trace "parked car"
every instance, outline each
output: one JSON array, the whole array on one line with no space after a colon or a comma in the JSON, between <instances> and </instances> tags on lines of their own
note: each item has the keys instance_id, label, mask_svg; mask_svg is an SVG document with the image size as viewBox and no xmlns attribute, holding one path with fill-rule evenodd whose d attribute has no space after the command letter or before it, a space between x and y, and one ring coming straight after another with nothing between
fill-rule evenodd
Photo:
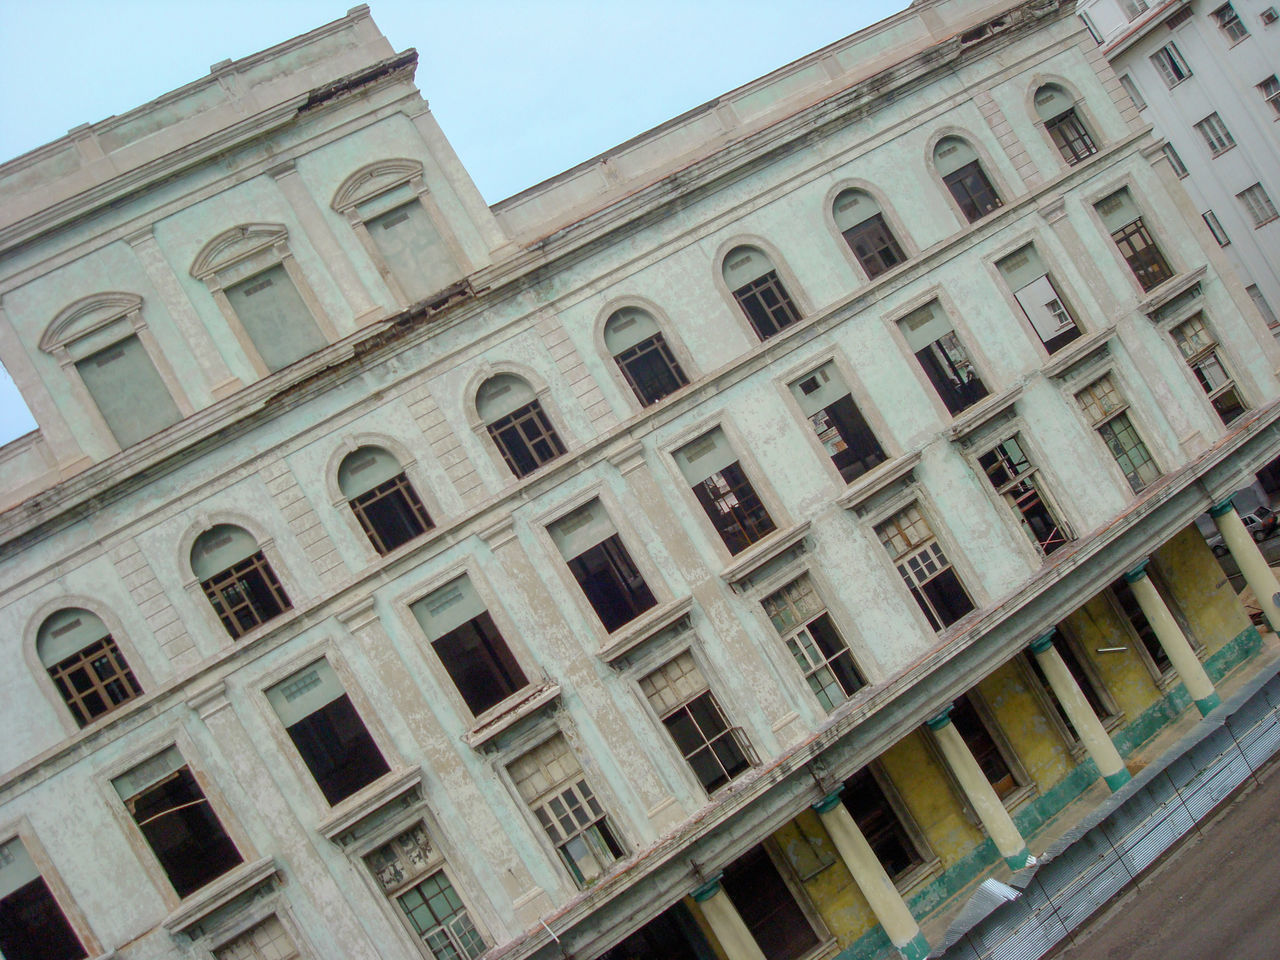
<instances>
[{"instance_id":1,"label":"parked car","mask_svg":"<svg viewBox=\"0 0 1280 960\"><path fill-rule=\"evenodd\" d=\"M1261 542L1273 535L1280 524L1280 516L1266 506L1258 505L1252 512L1241 514L1241 520L1245 527L1251 534L1255 541ZM1228 551L1222 539L1221 533L1216 531L1205 540L1217 557L1225 556Z\"/></svg>"}]
</instances>

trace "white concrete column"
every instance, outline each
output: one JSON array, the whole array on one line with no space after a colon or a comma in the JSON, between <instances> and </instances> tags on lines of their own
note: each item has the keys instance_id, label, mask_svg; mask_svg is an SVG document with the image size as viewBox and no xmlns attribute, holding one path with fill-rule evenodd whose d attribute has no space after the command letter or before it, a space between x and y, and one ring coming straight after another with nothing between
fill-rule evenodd
<instances>
[{"instance_id":1,"label":"white concrete column","mask_svg":"<svg viewBox=\"0 0 1280 960\"><path fill-rule=\"evenodd\" d=\"M1114 791L1130 780L1131 776L1114 744L1054 644L1055 630L1051 630L1031 643L1029 648L1039 664L1056 697L1066 713L1086 750L1095 763L1110 789Z\"/></svg>"},{"instance_id":2,"label":"white concrete column","mask_svg":"<svg viewBox=\"0 0 1280 960\"><path fill-rule=\"evenodd\" d=\"M1244 526L1232 502L1229 498L1212 508L1209 512L1227 548L1236 562L1246 582L1253 592L1272 630L1280 633L1280 604L1276 601L1280 591L1280 585L1257 544Z\"/></svg>"},{"instance_id":3,"label":"white concrete column","mask_svg":"<svg viewBox=\"0 0 1280 960\"><path fill-rule=\"evenodd\" d=\"M949 704L943 711L926 721L948 765L980 820L1008 865L1014 872L1030 865L1032 859L1026 844L1008 812L959 732L951 722L950 713L952 708Z\"/></svg>"},{"instance_id":4,"label":"white concrete column","mask_svg":"<svg viewBox=\"0 0 1280 960\"><path fill-rule=\"evenodd\" d=\"M843 786L813 805L845 865L893 944L906 960L926 960L930 947L904 900L850 813L841 801Z\"/></svg>"},{"instance_id":5,"label":"white concrete column","mask_svg":"<svg viewBox=\"0 0 1280 960\"><path fill-rule=\"evenodd\" d=\"M692 895L728 960L766 960L765 956L730 899L724 892L718 876L694 891Z\"/></svg>"},{"instance_id":6,"label":"white concrete column","mask_svg":"<svg viewBox=\"0 0 1280 960\"><path fill-rule=\"evenodd\" d=\"M1202 715L1206 715L1220 704L1220 699L1193 649L1147 573L1147 559L1124 576L1158 640Z\"/></svg>"}]
</instances>

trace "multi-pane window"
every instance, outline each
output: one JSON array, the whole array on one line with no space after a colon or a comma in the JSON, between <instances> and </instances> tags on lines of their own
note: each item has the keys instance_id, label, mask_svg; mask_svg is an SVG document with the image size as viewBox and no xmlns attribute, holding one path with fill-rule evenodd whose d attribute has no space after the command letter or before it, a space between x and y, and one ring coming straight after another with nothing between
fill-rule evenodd
<instances>
[{"instance_id":1,"label":"multi-pane window","mask_svg":"<svg viewBox=\"0 0 1280 960\"><path fill-rule=\"evenodd\" d=\"M914 311L899 321L899 327L908 345L949 412L954 416L988 395L988 391L952 326L950 321L938 302L934 301Z\"/></svg>"},{"instance_id":2,"label":"multi-pane window","mask_svg":"<svg viewBox=\"0 0 1280 960\"><path fill-rule=\"evenodd\" d=\"M962 695L954 704L950 715L952 722L973 755L984 775L1000 799L1005 800L1020 787L1017 773L1001 749L995 737L974 705L969 695Z\"/></svg>"},{"instance_id":3,"label":"multi-pane window","mask_svg":"<svg viewBox=\"0 0 1280 960\"><path fill-rule=\"evenodd\" d=\"M469 577L464 575L436 590L411 605L411 609L427 636L434 651L472 713L478 716L528 685L526 675L505 641Z\"/></svg>"},{"instance_id":4,"label":"multi-pane window","mask_svg":"<svg viewBox=\"0 0 1280 960\"><path fill-rule=\"evenodd\" d=\"M191 564L204 592L229 635L235 639L291 609L291 603L272 568L252 535L240 527L225 524L216 526L197 537L191 552Z\"/></svg>"},{"instance_id":5,"label":"multi-pane window","mask_svg":"<svg viewBox=\"0 0 1280 960\"><path fill-rule=\"evenodd\" d=\"M1029 245L998 262L997 266L1020 306L1047 351L1052 354L1078 338L1081 332L1034 246Z\"/></svg>"},{"instance_id":6,"label":"multi-pane window","mask_svg":"<svg viewBox=\"0 0 1280 960\"><path fill-rule=\"evenodd\" d=\"M1201 135L1213 156L1218 156L1235 146L1235 140L1216 111L1195 124L1195 128Z\"/></svg>"},{"instance_id":7,"label":"multi-pane window","mask_svg":"<svg viewBox=\"0 0 1280 960\"><path fill-rule=\"evenodd\" d=\"M1224 424L1228 424L1245 411L1246 407L1233 380L1219 356L1217 343L1207 328L1203 314L1199 313L1171 329L1171 335L1181 354Z\"/></svg>"},{"instance_id":8,"label":"multi-pane window","mask_svg":"<svg viewBox=\"0 0 1280 960\"><path fill-rule=\"evenodd\" d=\"M271 916L213 951L215 960L295 960L300 954L291 936L276 916Z\"/></svg>"},{"instance_id":9,"label":"multi-pane window","mask_svg":"<svg viewBox=\"0 0 1280 960\"><path fill-rule=\"evenodd\" d=\"M723 264L723 276L728 287L759 338L766 340L800 319L800 314L787 291L769 257L758 248L746 246L735 248L725 258Z\"/></svg>"},{"instance_id":10,"label":"multi-pane window","mask_svg":"<svg viewBox=\"0 0 1280 960\"><path fill-rule=\"evenodd\" d=\"M19 837L0 844L0 954L9 960L81 960L89 955Z\"/></svg>"},{"instance_id":11,"label":"multi-pane window","mask_svg":"<svg viewBox=\"0 0 1280 960\"><path fill-rule=\"evenodd\" d=\"M91 612L80 608L70 608L56 612L45 620L37 634L37 653L77 723L81 726L141 694L141 688L119 648L100 618Z\"/></svg>"},{"instance_id":12,"label":"multi-pane window","mask_svg":"<svg viewBox=\"0 0 1280 960\"><path fill-rule=\"evenodd\" d=\"M1256 86L1277 116L1280 116L1280 81L1274 73Z\"/></svg>"},{"instance_id":13,"label":"multi-pane window","mask_svg":"<svg viewBox=\"0 0 1280 960\"><path fill-rule=\"evenodd\" d=\"M384 555L434 527L431 519L400 464L392 454L380 447L367 446L359 448L343 459L338 471L339 487L368 538L378 553Z\"/></svg>"},{"instance_id":14,"label":"multi-pane window","mask_svg":"<svg viewBox=\"0 0 1280 960\"><path fill-rule=\"evenodd\" d=\"M635 308L624 308L611 315L605 324L603 334L606 347L641 404L647 406L657 402L687 384L688 380L653 317L645 311Z\"/></svg>"},{"instance_id":15,"label":"multi-pane window","mask_svg":"<svg viewBox=\"0 0 1280 960\"><path fill-rule=\"evenodd\" d=\"M1041 489L1041 482L1038 470L1030 461L1020 436L1015 435L992 448L978 458L979 463L993 487L1015 512L1028 536L1046 555L1070 541L1070 533L1048 504Z\"/></svg>"},{"instance_id":16,"label":"multi-pane window","mask_svg":"<svg viewBox=\"0 0 1280 960\"><path fill-rule=\"evenodd\" d=\"M1129 96L1138 110L1146 109L1147 104L1141 93L1131 77L1127 74L1123 74L1118 77L1122 87Z\"/></svg>"},{"instance_id":17,"label":"multi-pane window","mask_svg":"<svg viewBox=\"0 0 1280 960\"><path fill-rule=\"evenodd\" d=\"M1249 34L1248 29L1235 10L1232 3L1227 3L1213 11L1212 15L1217 22L1219 27L1230 42L1234 43L1246 38Z\"/></svg>"},{"instance_id":18,"label":"multi-pane window","mask_svg":"<svg viewBox=\"0 0 1280 960\"><path fill-rule=\"evenodd\" d=\"M710 794L750 768L753 758L750 745L741 729L730 725L690 653L686 651L642 679L639 686L705 790Z\"/></svg>"},{"instance_id":19,"label":"multi-pane window","mask_svg":"<svg viewBox=\"0 0 1280 960\"><path fill-rule=\"evenodd\" d=\"M744 472L722 429L718 427L676 451L675 459L704 511L729 552L735 555L774 531L776 527L769 513Z\"/></svg>"},{"instance_id":20,"label":"multi-pane window","mask_svg":"<svg viewBox=\"0 0 1280 960\"><path fill-rule=\"evenodd\" d=\"M856 405L836 364L830 361L790 385L792 393L844 481L850 482L887 459L885 452Z\"/></svg>"},{"instance_id":21,"label":"multi-pane window","mask_svg":"<svg viewBox=\"0 0 1280 960\"><path fill-rule=\"evenodd\" d=\"M1192 72L1173 42L1169 42L1149 58L1167 86L1171 88L1191 76Z\"/></svg>"},{"instance_id":22,"label":"multi-pane window","mask_svg":"<svg viewBox=\"0 0 1280 960\"><path fill-rule=\"evenodd\" d=\"M327 801L332 806L389 772L389 767L329 662L322 659L268 689L267 698Z\"/></svg>"},{"instance_id":23,"label":"multi-pane window","mask_svg":"<svg viewBox=\"0 0 1280 960\"><path fill-rule=\"evenodd\" d=\"M580 764L562 733L558 734L511 763L508 770L518 792L547 834L578 886L583 887L595 882L612 863L623 856L623 849L611 831L604 811L587 782Z\"/></svg>"},{"instance_id":24,"label":"multi-pane window","mask_svg":"<svg viewBox=\"0 0 1280 960\"><path fill-rule=\"evenodd\" d=\"M868 844L891 879L896 879L912 868L924 862L924 856L898 812L877 780L870 767L864 767L844 782L841 801L859 827Z\"/></svg>"},{"instance_id":25,"label":"multi-pane window","mask_svg":"<svg viewBox=\"0 0 1280 960\"><path fill-rule=\"evenodd\" d=\"M924 516L918 504L914 503L875 527L877 536L933 629L940 630L954 623L974 609L974 605Z\"/></svg>"},{"instance_id":26,"label":"multi-pane window","mask_svg":"<svg viewBox=\"0 0 1280 960\"><path fill-rule=\"evenodd\" d=\"M825 709L831 712L865 684L848 647L836 628L809 575L805 574L762 600L765 611L814 694Z\"/></svg>"},{"instance_id":27,"label":"multi-pane window","mask_svg":"<svg viewBox=\"0 0 1280 960\"><path fill-rule=\"evenodd\" d=\"M1128 190L1124 188L1098 202L1095 207L1105 227L1143 290L1148 291L1174 276L1173 270L1154 240Z\"/></svg>"},{"instance_id":28,"label":"multi-pane window","mask_svg":"<svg viewBox=\"0 0 1280 960\"><path fill-rule=\"evenodd\" d=\"M138 335L126 337L75 362L76 370L115 439L122 449L156 433L181 419L181 413Z\"/></svg>"},{"instance_id":29,"label":"multi-pane window","mask_svg":"<svg viewBox=\"0 0 1280 960\"><path fill-rule=\"evenodd\" d=\"M905 261L906 257L888 225L877 201L863 190L847 190L836 196L833 207L833 215L838 228L869 278L872 279Z\"/></svg>"},{"instance_id":30,"label":"multi-pane window","mask_svg":"<svg viewBox=\"0 0 1280 960\"><path fill-rule=\"evenodd\" d=\"M488 433L511 472L518 478L524 477L563 454L566 450L530 385L518 376L501 374L484 381L477 392L476 407L480 418L486 425Z\"/></svg>"},{"instance_id":31,"label":"multi-pane window","mask_svg":"<svg viewBox=\"0 0 1280 960\"><path fill-rule=\"evenodd\" d=\"M1171 168L1177 177L1181 178L1186 178L1189 174L1179 154L1171 143L1166 142L1163 146L1162 150L1169 162Z\"/></svg>"},{"instance_id":32,"label":"multi-pane window","mask_svg":"<svg viewBox=\"0 0 1280 960\"><path fill-rule=\"evenodd\" d=\"M578 584L607 631L611 632L628 623L656 604L656 599L632 559L607 512L599 500L594 500L550 525L549 532Z\"/></svg>"},{"instance_id":33,"label":"multi-pane window","mask_svg":"<svg viewBox=\"0 0 1280 960\"><path fill-rule=\"evenodd\" d=\"M971 145L960 138L948 137L940 141L934 151L935 167L961 211L970 223L980 219L1002 205L1002 201L993 185L983 169L977 154Z\"/></svg>"},{"instance_id":34,"label":"multi-pane window","mask_svg":"<svg viewBox=\"0 0 1280 960\"><path fill-rule=\"evenodd\" d=\"M241 863L243 858L219 821L201 787L175 747L170 747L111 782L179 897L184 897L203 887Z\"/></svg>"},{"instance_id":35,"label":"multi-pane window","mask_svg":"<svg viewBox=\"0 0 1280 960\"><path fill-rule=\"evenodd\" d=\"M1147 0L1121 0L1121 5L1127 19L1131 22L1137 18L1148 9L1148 4Z\"/></svg>"},{"instance_id":36,"label":"multi-pane window","mask_svg":"<svg viewBox=\"0 0 1280 960\"><path fill-rule=\"evenodd\" d=\"M1220 247L1228 246L1231 242L1215 213L1211 209L1202 213L1202 218L1216 241Z\"/></svg>"},{"instance_id":37,"label":"multi-pane window","mask_svg":"<svg viewBox=\"0 0 1280 960\"><path fill-rule=\"evenodd\" d=\"M1071 98L1064 89L1054 84L1046 84L1037 90L1034 97L1035 108L1053 142L1066 163L1073 166L1098 151L1090 134L1077 112Z\"/></svg>"},{"instance_id":38,"label":"multi-pane window","mask_svg":"<svg viewBox=\"0 0 1280 960\"><path fill-rule=\"evenodd\" d=\"M1237 197L1253 220L1255 227L1260 227L1276 219L1278 215L1277 210L1264 187L1259 182L1255 184L1238 194Z\"/></svg>"},{"instance_id":39,"label":"multi-pane window","mask_svg":"<svg viewBox=\"0 0 1280 960\"><path fill-rule=\"evenodd\" d=\"M398 905L407 925L426 947L432 960L472 960L484 953L487 947L446 874L422 824L417 824L365 856L366 864L386 896Z\"/></svg>"},{"instance_id":40,"label":"multi-pane window","mask_svg":"<svg viewBox=\"0 0 1280 960\"><path fill-rule=\"evenodd\" d=\"M1136 494L1158 478L1160 472L1143 441L1137 432L1127 412L1129 405L1117 389L1110 375L1105 375L1077 393L1076 398L1090 423L1100 436Z\"/></svg>"},{"instance_id":41,"label":"multi-pane window","mask_svg":"<svg viewBox=\"0 0 1280 960\"><path fill-rule=\"evenodd\" d=\"M225 288L225 295L236 317L251 340L267 369L274 372L325 346L327 341L284 265L278 265Z\"/></svg>"}]
</instances>

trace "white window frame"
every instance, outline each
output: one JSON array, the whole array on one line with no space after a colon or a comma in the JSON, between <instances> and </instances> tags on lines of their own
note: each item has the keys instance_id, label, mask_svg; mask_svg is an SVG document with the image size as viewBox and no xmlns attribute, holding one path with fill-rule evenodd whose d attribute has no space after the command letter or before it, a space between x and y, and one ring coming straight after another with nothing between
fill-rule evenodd
<instances>
[{"instance_id":1,"label":"white window frame","mask_svg":"<svg viewBox=\"0 0 1280 960\"><path fill-rule=\"evenodd\" d=\"M1186 61L1174 43L1171 41L1158 49L1149 59L1165 83L1167 87L1171 89L1194 75Z\"/></svg>"},{"instance_id":2,"label":"white window frame","mask_svg":"<svg viewBox=\"0 0 1280 960\"><path fill-rule=\"evenodd\" d=\"M1233 5L1229 1L1211 12L1219 28L1232 46L1249 37L1250 33L1245 24L1234 9Z\"/></svg>"},{"instance_id":3,"label":"white window frame","mask_svg":"<svg viewBox=\"0 0 1280 960\"><path fill-rule=\"evenodd\" d=\"M1134 82L1129 74L1121 74L1118 78L1119 82L1134 104L1137 110L1141 111L1146 109L1148 105Z\"/></svg>"},{"instance_id":4,"label":"white window frame","mask_svg":"<svg viewBox=\"0 0 1280 960\"><path fill-rule=\"evenodd\" d=\"M1176 149L1172 143L1166 141L1162 146L1162 150L1172 170L1179 179L1184 179L1189 176L1189 172Z\"/></svg>"},{"instance_id":5,"label":"white window frame","mask_svg":"<svg viewBox=\"0 0 1280 960\"><path fill-rule=\"evenodd\" d=\"M1215 111L1193 125L1202 137L1212 157L1218 157L1235 147L1236 143L1228 128L1222 120L1219 113Z\"/></svg>"},{"instance_id":6,"label":"white window frame","mask_svg":"<svg viewBox=\"0 0 1280 960\"><path fill-rule=\"evenodd\" d=\"M1230 245L1231 241L1213 210L1210 209L1205 211L1201 214L1202 218L1220 249Z\"/></svg>"},{"instance_id":7,"label":"white window frame","mask_svg":"<svg viewBox=\"0 0 1280 960\"><path fill-rule=\"evenodd\" d=\"M1262 183L1258 182L1235 195L1252 219L1254 228L1258 229L1276 220L1280 215Z\"/></svg>"},{"instance_id":8,"label":"white window frame","mask_svg":"<svg viewBox=\"0 0 1280 960\"><path fill-rule=\"evenodd\" d=\"M1147 0L1119 0L1123 12L1129 22L1133 22L1149 10Z\"/></svg>"},{"instance_id":9,"label":"white window frame","mask_svg":"<svg viewBox=\"0 0 1280 960\"><path fill-rule=\"evenodd\" d=\"M1275 115L1272 120L1280 120L1280 77L1273 73L1256 86L1266 102L1270 105Z\"/></svg>"}]
</instances>

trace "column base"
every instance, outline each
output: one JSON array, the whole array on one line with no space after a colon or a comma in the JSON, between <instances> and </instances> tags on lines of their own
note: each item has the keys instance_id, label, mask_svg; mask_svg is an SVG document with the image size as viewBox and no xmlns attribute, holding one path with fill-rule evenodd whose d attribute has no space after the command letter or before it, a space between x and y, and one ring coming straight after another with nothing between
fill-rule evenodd
<instances>
[{"instance_id":1,"label":"column base","mask_svg":"<svg viewBox=\"0 0 1280 960\"><path fill-rule=\"evenodd\" d=\"M1127 769L1122 769L1112 774L1104 776L1104 781L1113 793L1118 790L1132 779L1132 776Z\"/></svg>"},{"instance_id":2,"label":"column base","mask_svg":"<svg viewBox=\"0 0 1280 960\"><path fill-rule=\"evenodd\" d=\"M1219 694L1215 692L1203 698L1195 701L1197 707L1202 716L1206 716L1221 704L1221 700Z\"/></svg>"},{"instance_id":3,"label":"column base","mask_svg":"<svg viewBox=\"0 0 1280 960\"><path fill-rule=\"evenodd\" d=\"M1003 858L1012 871L1016 872L1025 868L1034 861L1028 849L1024 846L1018 853Z\"/></svg>"},{"instance_id":4,"label":"column base","mask_svg":"<svg viewBox=\"0 0 1280 960\"><path fill-rule=\"evenodd\" d=\"M922 933L918 932L908 943L901 945L894 945L905 960L926 960L930 952L930 946Z\"/></svg>"}]
</instances>

